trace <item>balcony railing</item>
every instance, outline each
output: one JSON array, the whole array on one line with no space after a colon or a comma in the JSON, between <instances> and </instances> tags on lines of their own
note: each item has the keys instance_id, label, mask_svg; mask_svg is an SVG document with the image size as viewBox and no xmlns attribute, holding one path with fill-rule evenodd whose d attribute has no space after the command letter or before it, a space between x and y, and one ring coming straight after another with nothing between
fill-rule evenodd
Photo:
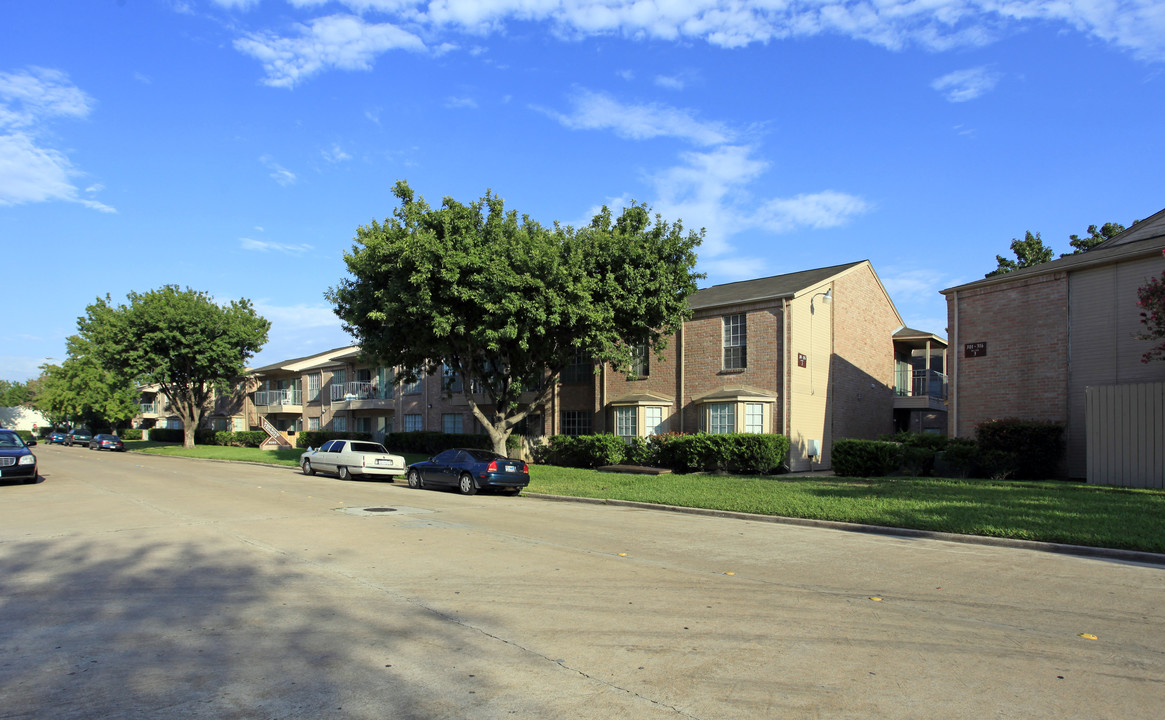
<instances>
[{"instance_id":1,"label":"balcony railing","mask_svg":"<svg viewBox=\"0 0 1165 720\"><path fill-rule=\"evenodd\" d=\"M163 410L163 405L160 403L144 403L140 404L140 414L160 414Z\"/></svg>"},{"instance_id":2,"label":"balcony railing","mask_svg":"<svg viewBox=\"0 0 1165 720\"><path fill-rule=\"evenodd\" d=\"M256 391L254 403L258 406L273 406L302 405L302 396L298 389L285 389L279 390Z\"/></svg>"},{"instance_id":3,"label":"balcony railing","mask_svg":"<svg viewBox=\"0 0 1165 720\"><path fill-rule=\"evenodd\" d=\"M391 386L383 388L372 382L353 381L344 383L332 384L330 392L332 402L339 402L355 400L383 400L392 399L393 395Z\"/></svg>"},{"instance_id":4,"label":"balcony railing","mask_svg":"<svg viewBox=\"0 0 1165 720\"><path fill-rule=\"evenodd\" d=\"M946 375L933 370L912 370L908 378L904 372L897 375L896 394L900 397L908 397L927 396L939 399L946 399L948 395L948 383Z\"/></svg>"}]
</instances>

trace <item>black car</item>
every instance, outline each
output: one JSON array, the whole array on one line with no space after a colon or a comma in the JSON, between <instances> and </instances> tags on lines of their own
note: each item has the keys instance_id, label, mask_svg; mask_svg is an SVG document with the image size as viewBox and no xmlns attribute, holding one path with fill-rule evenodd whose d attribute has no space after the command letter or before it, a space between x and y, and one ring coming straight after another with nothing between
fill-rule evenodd
<instances>
[{"instance_id":1,"label":"black car","mask_svg":"<svg viewBox=\"0 0 1165 720\"><path fill-rule=\"evenodd\" d=\"M92 433L88 429L78 428L69 431L65 437L64 444L69 447L78 444L87 447L89 442L92 438Z\"/></svg>"},{"instance_id":2,"label":"black car","mask_svg":"<svg viewBox=\"0 0 1165 720\"><path fill-rule=\"evenodd\" d=\"M19 479L26 483L35 483L37 479L37 460L35 456L18 434L10 430L0 430L0 480Z\"/></svg>"},{"instance_id":3,"label":"black car","mask_svg":"<svg viewBox=\"0 0 1165 720\"><path fill-rule=\"evenodd\" d=\"M123 441L115 435L107 434L96 434L90 440L87 447L91 450L100 450L104 449L114 451L125 451L125 447Z\"/></svg>"},{"instance_id":4,"label":"black car","mask_svg":"<svg viewBox=\"0 0 1165 720\"><path fill-rule=\"evenodd\" d=\"M509 458L487 450L462 448L456 448L441 452L428 460L410 465L407 475L409 487L416 488L437 486L456 487L462 494L471 495L482 489L498 489L515 496L529 484L529 469L527 464L519 459Z\"/></svg>"}]
</instances>

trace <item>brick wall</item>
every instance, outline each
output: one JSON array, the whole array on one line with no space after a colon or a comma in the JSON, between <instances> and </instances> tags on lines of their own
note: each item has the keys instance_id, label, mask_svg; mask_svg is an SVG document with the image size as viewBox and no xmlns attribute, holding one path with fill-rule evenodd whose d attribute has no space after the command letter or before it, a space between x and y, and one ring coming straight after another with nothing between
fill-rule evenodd
<instances>
[{"instance_id":1,"label":"brick wall","mask_svg":"<svg viewBox=\"0 0 1165 720\"><path fill-rule=\"evenodd\" d=\"M951 397L956 398L950 423L952 435L973 437L976 425L987 420L1011 417L1022 419L1067 422L1068 337L1067 320L1068 283L1066 273L1055 273L948 295L948 325L952 334L950 367L956 368L951 380ZM965 346L969 343L986 343L986 353L978 357L965 357Z\"/></svg>"},{"instance_id":2,"label":"brick wall","mask_svg":"<svg viewBox=\"0 0 1165 720\"><path fill-rule=\"evenodd\" d=\"M893 333L898 330L902 323L870 266L865 264L837 278L834 283L834 356L832 374L833 439L848 438L876 439L880 435L893 432L894 380L894 358Z\"/></svg>"}]
</instances>

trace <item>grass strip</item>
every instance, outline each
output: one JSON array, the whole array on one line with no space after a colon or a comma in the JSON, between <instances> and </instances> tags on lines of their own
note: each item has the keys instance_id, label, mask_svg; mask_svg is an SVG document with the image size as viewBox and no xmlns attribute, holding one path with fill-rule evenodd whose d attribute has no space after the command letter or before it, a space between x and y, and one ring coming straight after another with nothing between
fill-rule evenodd
<instances>
[{"instance_id":1,"label":"grass strip","mask_svg":"<svg viewBox=\"0 0 1165 720\"><path fill-rule=\"evenodd\" d=\"M676 474L653 476L598 472L594 470L540 465L531 467L531 492L578 497L626 500L648 503L1017 539L1165 553L1165 491L1116 488L1055 481L1033 482L931 478L866 478ZM129 441L126 448L151 453L296 466L302 450L266 450L201 445L189 450L173 444ZM425 459L422 455L404 454L409 463Z\"/></svg>"}]
</instances>

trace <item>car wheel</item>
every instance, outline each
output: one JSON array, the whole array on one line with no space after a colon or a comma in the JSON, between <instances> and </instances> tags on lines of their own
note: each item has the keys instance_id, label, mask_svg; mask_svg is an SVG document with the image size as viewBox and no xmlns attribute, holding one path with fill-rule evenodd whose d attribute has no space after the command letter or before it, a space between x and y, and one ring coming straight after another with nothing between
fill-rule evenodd
<instances>
[{"instance_id":1,"label":"car wheel","mask_svg":"<svg viewBox=\"0 0 1165 720\"><path fill-rule=\"evenodd\" d=\"M408 486L411 488L418 489L422 487L422 482L419 473L415 470L409 470L407 478Z\"/></svg>"},{"instance_id":2,"label":"car wheel","mask_svg":"<svg viewBox=\"0 0 1165 720\"><path fill-rule=\"evenodd\" d=\"M305 459L302 464L302 470L303 474L311 476L315 474L315 472L311 465L310 460Z\"/></svg>"},{"instance_id":3,"label":"car wheel","mask_svg":"<svg viewBox=\"0 0 1165 720\"><path fill-rule=\"evenodd\" d=\"M478 489L471 475L467 473L463 473L459 478L458 489L461 494L466 495L475 495Z\"/></svg>"},{"instance_id":4,"label":"car wheel","mask_svg":"<svg viewBox=\"0 0 1165 720\"><path fill-rule=\"evenodd\" d=\"M339 478L345 481L351 480L351 474L349 470L346 466L340 466L338 470Z\"/></svg>"}]
</instances>

